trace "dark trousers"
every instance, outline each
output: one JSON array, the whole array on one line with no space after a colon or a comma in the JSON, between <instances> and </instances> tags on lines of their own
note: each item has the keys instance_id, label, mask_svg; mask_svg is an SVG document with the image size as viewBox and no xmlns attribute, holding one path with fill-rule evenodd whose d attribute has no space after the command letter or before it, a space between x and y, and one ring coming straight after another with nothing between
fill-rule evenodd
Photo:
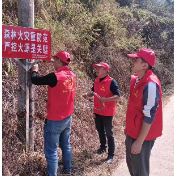
<instances>
[{"instance_id":1,"label":"dark trousers","mask_svg":"<svg viewBox=\"0 0 176 176\"><path fill-rule=\"evenodd\" d=\"M96 128L99 134L100 143L101 145L99 146L103 149L106 149L107 148L106 141L106 136L108 140L108 155L113 156L114 156L115 146L113 133L112 128L113 128L112 124L113 116L104 116L96 114L95 115L95 122Z\"/></svg>"},{"instance_id":2,"label":"dark trousers","mask_svg":"<svg viewBox=\"0 0 176 176\"><path fill-rule=\"evenodd\" d=\"M142 147L140 154L132 154L131 151L131 147L133 143L136 139L134 139L127 135L126 138L125 145L126 143L126 160L129 171L131 176L149 176L149 162L150 158L151 150L154 144L155 140L144 141Z\"/></svg>"}]
</instances>

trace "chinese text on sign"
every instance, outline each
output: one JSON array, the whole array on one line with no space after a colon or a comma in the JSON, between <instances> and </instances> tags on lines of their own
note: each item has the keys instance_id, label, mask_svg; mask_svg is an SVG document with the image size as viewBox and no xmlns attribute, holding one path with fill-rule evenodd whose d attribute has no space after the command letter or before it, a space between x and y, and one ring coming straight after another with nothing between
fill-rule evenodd
<instances>
[{"instance_id":1,"label":"chinese text on sign","mask_svg":"<svg viewBox=\"0 0 176 176\"><path fill-rule=\"evenodd\" d=\"M51 36L50 31L46 30L35 29L29 28L20 27L12 26L2 25L2 57L7 58L11 58L30 59L36 59L49 60L51 57Z\"/></svg>"}]
</instances>

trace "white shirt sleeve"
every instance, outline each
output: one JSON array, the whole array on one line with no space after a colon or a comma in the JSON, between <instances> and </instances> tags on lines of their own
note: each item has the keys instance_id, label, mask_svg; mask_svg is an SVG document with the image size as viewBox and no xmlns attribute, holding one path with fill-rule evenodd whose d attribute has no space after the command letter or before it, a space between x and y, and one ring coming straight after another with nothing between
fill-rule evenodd
<instances>
[{"instance_id":1,"label":"white shirt sleeve","mask_svg":"<svg viewBox=\"0 0 176 176\"><path fill-rule=\"evenodd\" d=\"M153 122L157 108L158 108L158 104L160 97L159 88L157 84L152 82L149 82L145 88L144 87L143 94L143 102L144 106L143 110L144 116L145 116L144 121L151 124Z\"/></svg>"}]
</instances>

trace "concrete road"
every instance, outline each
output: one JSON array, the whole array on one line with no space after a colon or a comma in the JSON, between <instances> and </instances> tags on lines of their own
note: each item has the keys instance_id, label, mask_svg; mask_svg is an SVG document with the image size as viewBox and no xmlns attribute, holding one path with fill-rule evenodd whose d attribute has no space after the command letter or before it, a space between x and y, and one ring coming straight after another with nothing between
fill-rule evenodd
<instances>
[{"instance_id":1,"label":"concrete road","mask_svg":"<svg viewBox=\"0 0 176 176\"><path fill-rule=\"evenodd\" d=\"M164 107L163 112L163 135L159 138L156 141L153 148L151 153L150 166L150 176L174 176L174 96L171 96L168 102ZM113 176L130 176L125 160L124 159L117 169L112 175Z\"/></svg>"}]
</instances>

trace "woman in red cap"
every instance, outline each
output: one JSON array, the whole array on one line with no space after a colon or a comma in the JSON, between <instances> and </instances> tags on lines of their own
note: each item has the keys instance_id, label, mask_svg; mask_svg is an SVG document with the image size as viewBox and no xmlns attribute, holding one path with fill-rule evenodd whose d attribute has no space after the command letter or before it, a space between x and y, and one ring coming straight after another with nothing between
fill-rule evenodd
<instances>
[{"instance_id":1,"label":"woman in red cap","mask_svg":"<svg viewBox=\"0 0 176 176\"><path fill-rule=\"evenodd\" d=\"M126 127L125 131L126 135L126 142L125 140L126 148L126 160L129 171L132 176L149 176L149 161L152 147L153 147L156 138L162 135L162 93L160 81L157 77L151 70L155 63L155 59L156 59L154 51L144 48L135 54L128 54L127 56L134 59L132 63L132 70L135 75L131 77L130 92L129 100L128 105L126 116Z\"/></svg>"}]
</instances>

